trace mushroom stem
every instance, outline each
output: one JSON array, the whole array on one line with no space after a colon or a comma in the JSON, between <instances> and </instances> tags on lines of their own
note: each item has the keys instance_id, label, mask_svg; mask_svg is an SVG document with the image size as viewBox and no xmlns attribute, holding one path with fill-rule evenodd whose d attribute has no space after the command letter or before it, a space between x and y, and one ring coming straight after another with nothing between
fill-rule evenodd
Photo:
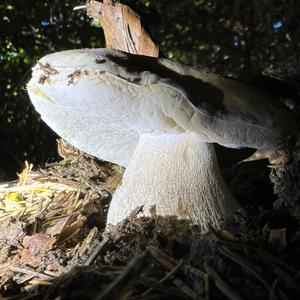
<instances>
[{"instance_id":1,"label":"mushroom stem","mask_svg":"<svg viewBox=\"0 0 300 300\"><path fill-rule=\"evenodd\" d=\"M190 132L185 133L153 135L149 134L142 134L131 160L124 174L122 182L114 194L108 214L108 223L115 224L123 219L138 206L144 205L143 215L150 216L154 205L156 215L165 216L176 216L180 219L186 219L207 229L207 222L217 227L222 219L235 211L239 207L227 187L222 177L216 157L213 144L204 143L197 134Z\"/></svg>"}]
</instances>

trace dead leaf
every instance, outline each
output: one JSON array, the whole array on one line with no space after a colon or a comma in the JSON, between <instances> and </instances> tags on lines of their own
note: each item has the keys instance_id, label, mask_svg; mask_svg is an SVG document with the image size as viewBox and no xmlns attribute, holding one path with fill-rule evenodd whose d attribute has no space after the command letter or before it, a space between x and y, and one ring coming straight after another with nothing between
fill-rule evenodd
<instances>
[{"instance_id":1,"label":"dead leaf","mask_svg":"<svg viewBox=\"0 0 300 300\"><path fill-rule=\"evenodd\" d=\"M237 241L237 240L232 233L224 229L217 229L219 230L215 230L215 234L220 238L224 240L231 241Z\"/></svg>"},{"instance_id":2,"label":"dead leaf","mask_svg":"<svg viewBox=\"0 0 300 300\"><path fill-rule=\"evenodd\" d=\"M78 216L77 220L76 220L69 225L70 226L65 226L61 232L58 238L59 242L60 242L64 241L70 237L77 231L81 229L85 224L87 220L86 217L82 216Z\"/></svg>"},{"instance_id":3,"label":"dead leaf","mask_svg":"<svg viewBox=\"0 0 300 300\"><path fill-rule=\"evenodd\" d=\"M38 266L41 262L44 255L53 248L53 244L56 242L56 238L48 235L44 233L40 233L30 236L25 236L23 240L23 244L24 248L21 253L21 262L25 264L27 264L34 267Z\"/></svg>"},{"instance_id":4,"label":"dead leaf","mask_svg":"<svg viewBox=\"0 0 300 300\"><path fill-rule=\"evenodd\" d=\"M103 28L107 47L130 53L155 57L158 57L158 48L144 29L141 24L140 17L131 9L127 6L119 3L112 4L107 2L102 3L97 1L89 1L86 6L87 8L87 15L95 19L99 20Z\"/></svg>"},{"instance_id":5,"label":"dead leaf","mask_svg":"<svg viewBox=\"0 0 300 300\"><path fill-rule=\"evenodd\" d=\"M64 228L65 228L71 217L72 216L66 216L60 220L52 226L47 229L46 233L52 236L56 236L60 235Z\"/></svg>"}]
</instances>

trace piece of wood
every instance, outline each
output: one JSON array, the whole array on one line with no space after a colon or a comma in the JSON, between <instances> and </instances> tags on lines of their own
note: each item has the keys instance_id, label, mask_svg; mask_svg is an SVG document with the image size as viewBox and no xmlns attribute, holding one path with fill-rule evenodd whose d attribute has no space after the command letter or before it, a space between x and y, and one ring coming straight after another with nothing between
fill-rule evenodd
<instances>
[{"instance_id":1,"label":"piece of wood","mask_svg":"<svg viewBox=\"0 0 300 300\"><path fill-rule=\"evenodd\" d=\"M93 18L99 20L104 31L106 43L106 47L115 49L130 53L155 57L158 57L158 47L152 40L149 35L144 29L141 24L140 18L132 9L125 5L118 3L113 4L111 1L104 1L103 3L96 1L89 1L86 6L88 16Z\"/></svg>"}]
</instances>

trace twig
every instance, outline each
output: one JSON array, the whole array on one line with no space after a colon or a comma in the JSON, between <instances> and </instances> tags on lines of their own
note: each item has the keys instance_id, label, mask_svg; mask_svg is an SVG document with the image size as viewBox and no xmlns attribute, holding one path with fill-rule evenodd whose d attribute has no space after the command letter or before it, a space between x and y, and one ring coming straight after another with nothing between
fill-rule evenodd
<instances>
[{"instance_id":1,"label":"twig","mask_svg":"<svg viewBox=\"0 0 300 300\"><path fill-rule=\"evenodd\" d=\"M205 300L210 300L210 284L209 275L207 274L205 274L204 282L205 290Z\"/></svg>"},{"instance_id":2,"label":"twig","mask_svg":"<svg viewBox=\"0 0 300 300\"><path fill-rule=\"evenodd\" d=\"M240 243L236 242L224 241L220 239L217 237L218 238L220 243L230 249L232 249L238 251L248 252L250 255L255 256L263 261L263 262L272 266L280 266L294 275L297 273L297 270L293 267L278 257L273 255L258 248L252 246L244 245ZM282 272L287 273L282 270Z\"/></svg>"},{"instance_id":3,"label":"twig","mask_svg":"<svg viewBox=\"0 0 300 300\"><path fill-rule=\"evenodd\" d=\"M218 242L230 249L233 250L241 252L244 252L246 247L248 247L248 246L241 242L230 241L222 240L220 239Z\"/></svg>"},{"instance_id":4,"label":"twig","mask_svg":"<svg viewBox=\"0 0 300 300\"><path fill-rule=\"evenodd\" d=\"M180 268L183 262L183 260L180 260L176 266L168 273L167 274L167 275L160 280L159 281L160 284L164 283L166 281L177 272ZM153 289L154 288L149 288L149 289L145 291L142 295L143 296L145 296L150 293Z\"/></svg>"},{"instance_id":5,"label":"twig","mask_svg":"<svg viewBox=\"0 0 300 300\"><path fill-rule=\"evenodd\" d=\"M159 299L159 295L157 294L151 294L143 297L140 295L132 297L126 298L129 300L155 300Z\"/></svg>"},{"instance_id":6,"label":"twig","mask_svg":"<svg viewBox=\"0 0 300 300\"><path fill-rule=\"evenodd\" d=\"M173 281L174 284L187 296L191 299L196 300L205 300L200 296L198 295L190 288L181 280L179 278L175 278Z\"/></svg>"},{"instance_id":7,"label":"twig","mask_svg":"<svg viewBox=\"0 0 300 300\"><path fill-rule=\"evenodd\" d=\"M186 265L185 268L185 270L189 272L194 274L195 275L201 277L204 281L204 288L205 300L209 300L210 298L210 289L209 278L208 274L190 265Z\"/></svg>"},{"instance_id":8,"label":"twig","mask_svg":"<svg viewBox=\"0 0 300 300\"><path fill-rule=\"evenodd\" d=\"M41 214L43 206L43 200L41 197L38 201L38 205L34 219L33 227L32 230L32 234L36 234L38 228L38 224Z\"/></svg>"},{"instance_id":9,"label":"twig","mask_svg":"<svg viewBox=\"0 0 300 300\"><path fill-rule=\"evenodd\" d=\"M283 291L279 289L278 292L280 296L281 299L284 300L290 300L290 299Z\"/></svg>"},{"instance_id":10,"label":"twig","mask_svg":"<svg viewBox=\"0 0 300 300\"><path fill-rule=\"evenodd\" d=\"M33 285L38 286L50 286L54 283L47 281L49 280L35 279L31 279L29 283L33 286Z\"/></svg>"},{"instance_id":11,"label":"twig","mask_svg":"<svg viewBox=\"0 0 300 300\"><path fill-rule=\"evenodd\" d=\"M205 269L209 275L213 278L215 284L221 292L231 300L244 300L244 298L239 295L225 282L215 270L215 269L206 262L204 262L204 265Z\"/></svg>"},{"instance_id":12,"label":"twig","mask_svg":"<svg viewBox=\"0 0 300 300\"><path fill-rule=\"evenodd\" d=\"M249 250L250 255L253 255L258 258L264 263L269 266L272 271L278 276L278 278L290 285L295 290L299 293L300 293L300 286L297 281L295 281L293 277L281 268L284 268L295 275L297 271L291 266L286 263L278 257L276 257L260 249L253 247L248 246L245 250Z\"/></svg>"},{"instance_id":13,"label":"twig","mask_svg":"<svg viewBox=\"0 0 300 300\"><path fill-rule=\"evenodd\" d=\"M170 271L174 269L178 263L177 262L174 258L160 250L159 248L152 246L147 247L147 248L151 255L166 269ZM181 280L177 278L176 278L171 281L182 291L182 292L190 298L193 299L201 300L204 299L200 297L195 293Z\"/></svg>"},{"instance_id":14,"label":"twig","mask_svg":"<svg viewBox=\"0 0 300 300\"><path fill-rule=\"evenodd\" d=\"M237 254L228 249L223 246L219 249L218 250L220 253L231 260L247 270L250 273L258 279L266 288L270 293L272 287L271 287L269 283L264 280L250 263L243 258Z\"/></svg>"},{"instance_id":15,"label":"twig","mask_svg":"<svg viewBox=\"0 0 300 300\"><path fill-rule=\"evenodd\" d=\"M42 278L46 280L52 280L56 278L55 276L52 276L41 273L26 269L17 267L9 267L9 270L16 273L21 273L29 275L31 275Z\"/></svg>"},{"instance_id":16,"label":"twig","mask_svg":"<svg viewBox=\"0 0 300 300\"><path fill-rule=\"evenodd\" d=\"M167 287L163 285L160 281L158 282L155 280L148 277L144 276L141 275L139 279L135 279L134 281L139 284L141 284L150 288L140 296L138 296L138 300L141 297L147 296L148 295L150 291L156 290L162 292L162 293L174 296L180 296L180 293L177 288L171 287ZM183 293L182 296L183 297L184 297Z\"/></svg>"},{"instance_id":17,"label":"twig","mask_svg":"<svg viewBox=\"0 0 300 300\"><path fill-rule=\"evenodd\" d=\"M174 258L162 251L158 248L153 246L148 246L147 249L150 253L163 267L169 271L171 271L176 267L177 263L177 262Z\"/></svg>"},{"instance_id":18,"label":"twig","mask_svg":"<svg viewBox=\"0 0 300 300\"><path fill-rule=\"evenodd\" d=\"M275 265L276 264L269 263L272 268L273 272L281 279L284 281L299 293L300 293L300 285L287 273L280 268Z\"/></svg>"},{"instance_id":19,"label":"twig","mask_svg":"<svg viewBox=\"0 0 300 300\"><path fill-rule=\"evenodd\" d=\"M86 5L82 5L80 6L75 6L73 9L73 11L85 9L88 7Z\"/></svg>"},{"instance_id":20,"label":"twig","mask_svg":"<svg viewBox=\"0 0 300 300\"><path fill-rule=\"evenodd\" d=\"M264 261L269 261L267 262L275 264L284 268L290 272L294 274L298 273L297 272L297 270L293 267L282 260L280 258L273 255L255 247L249 246L247 246L246 250L250 250L250 255L252 251L253 252L260 258L263 258Z\"/></svg>"},{"instance_id":21,"label":"twig","mask_svg":"<svg viewBox=\"0 0 300 300\"><path fill-rule=\"evenodd\" d=\"M201 277L203 280L207 274L206 273L202 271L197 268L194 267L190 265L186 265L185 268L185 270L192 273L197 276Z\"/></svg>"},{"instance_id":22,"label":"twig","mask_svg":"<svg viewBox=\"0 0 300 300\"><path fill-rule=\"evenodd\" d=\"M109 238L105 236L101 242L96 248L90 256L86 261L84 265L88 266L88 265L92 264L92 263L101 251L106 246L110 240Z\"/></svg>"},{"instance_id":23,"label":"twig","mask_svg":"<svg viewBox=\"0 0 300 300\"><path fill-rule=\"evenodd\" d=\"M79 256L82 257L83 257L84 253L89 253L91 248L92 247L93 247L91 253L95 252L93 251L95 247L94 246L93 248L94 242L99 232L97 227L93 227L90 231L88 235L85 238L81 244L81 245L78 250ZM88 255L90 256L87 258L88 260L91 255Z\"/></svg>"},{"instance_id":24,"label":"twig","mask_svg":"<svg viewBox=\"0 0 300 300\"><path fill-rule=\"evenodd\" d=\"M276 298L275 293L278 283L278 278L276 278L273 283L272 286L271 290L269 292L269 298L267 299L271 300L275 300Z\"/></svg>"},{"instance_id":25,"label":"twig","mask_svg":"<svg viewBox=\"0 0 300 300\"><path fill-rule=\"evenodd\" d=\"M124 288L128 287L128 284L134 277L138 276L144 267L146 260L147 252L142 253L144 254L138 255L131 260L125 269L125 271L116 278L99 296L94 299L97 300L105 300L116 299L116 296L121 294L121 293L124 289Z\"/></svg>"}]
</instances>

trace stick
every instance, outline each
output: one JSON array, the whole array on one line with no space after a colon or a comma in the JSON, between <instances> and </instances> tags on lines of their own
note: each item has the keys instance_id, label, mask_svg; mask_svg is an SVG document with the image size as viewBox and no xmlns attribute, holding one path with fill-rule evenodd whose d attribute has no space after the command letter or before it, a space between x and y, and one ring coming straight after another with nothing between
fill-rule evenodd
<instances>
[{"instance_id":1,"label":"stick","mask_svg":"<svg viewBox=\"0 0 300 300\"><path fill-rule=\"evenodd\" d=\"M42 278L46 280L52 280L56 278L57 277L53 276L46 275L42 273L40 273L30 270L17 267L9 267L9 270L16 273L21 273L31 275Z\"/></svg>"},{"instance_id":2,"label":"stick","mask_svg":"<svg viewBox=\"0 0 300 300\"><path fill-rule=\"evenodd\" d=\"M103 248L104 247L107 245L110 240L108 237L104 237L102 241L100 243L92 253L85 263L83 264L86 266L91 265L92 263L98 255Z\"/></svg>"},{"instance_id":3,"label":"stick","mask_svg":"<svg viewBox=\"0 0 300 300\"><path fill-rule=\"evenodd\" d=\"M166 281L177 272L183 263L183 260L180 260L178 264L164 277L160 280L159 281L160 284L164 283ZM142 295L143 296L145 296L150 293L153 289L154 288L149 288L149 289L145 291Z\"/></svg>"},{"instance_id":4,"label":"stick","mask_svg":"<svg viewBox=\"0 0 300 300\"><path fill-rule=\"evenodd\" d=\"M254 276L264 285L266 289L270 292L271 288L271 285L260 275L258 270L256 270L256 266L251 265L251 264L242 257L223 246L222 248L218 249L219 252L226 257L239 265L244 268L250 273Z\"/></svg>"},{"instance_id":5,"label":"stick","mask_svg":"<svg viewBox=\"0 0 300 300\"><path fill-rule=\"evenodd\" d=\"M214 281L215 284L221 292L225 295L231 300L243 300L244 298L237 294L221 277L215 270L212 266L208 265L205 261L204 266L206 271Z\"/></svg>"},{"instance_id":6,"label":"stick","mask_svg":"<svg viewBox=\"0 0 300 300\"><path fill-rule=\"evenodd\" d=\"M109 285L107 287L102 293L95 298L95 300L105 300L116 299L116 296L121 294L121 293L124 289L128 287L128 283L133 279L138 276L143 269L145 265L146 260L147 252L144 252L143 254L135 256L129 263L125 269L125 271L121 274Z\"/></svg>"},{"instance_id":7,"label":"stick","mask_svg":"<svg viewBox=\"0 0 300 300\"><path fill-rule=\"evenodd\" d=\"M82 6L77 6L73 8L73 11L85 9L88 7L85 5L80 5Z\"/></svg>"}]
</instances>

